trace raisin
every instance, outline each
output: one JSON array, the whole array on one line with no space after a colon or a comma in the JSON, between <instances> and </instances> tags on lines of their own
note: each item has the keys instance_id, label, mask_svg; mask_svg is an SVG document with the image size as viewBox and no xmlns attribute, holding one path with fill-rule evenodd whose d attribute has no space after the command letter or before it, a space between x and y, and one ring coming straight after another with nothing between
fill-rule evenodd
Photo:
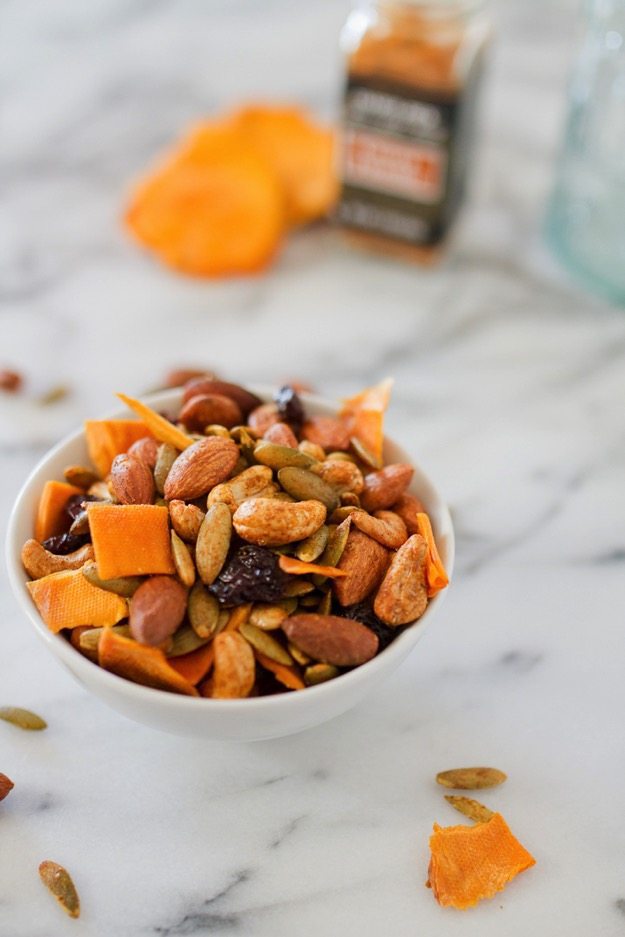
<instances>
[{"instance_id":1,"label":"raisin","mask_svg":"<svg viewBox=\"0 0 625 937\"><path fill-rule=\"evenodd\" d=\"M81 493L70 497L66 503L65 508L65 512L71 520L73 522L81 514L83 509L82 506L83 502L90 502L99 500L93 496Z\"/></svg>"},{"instance_id":2,"label":"raisin","mask_svg":"<svg viewBox=\"0 0 625 937\"><path fill-rule=\"evenodd\" d=\"M210 586L210 590L223 605L233 606L250 602L273 602L282 596L285 583L289 577L280 569L278 556L268 549L253 545L246 545L239 548L233 555L214 583Z\"/></svg>"},{"instance_id":3,"label":"raisin","mask_svg":"<svg viewBox=\"0 0 625 937\"><path fill-rule=\"evenodd\" d=\"M58 555L66 555L78 549L90 541L90 538L88 534L77 535L68 533L64 533L59 535L48 538L43 543L44 548L51 553Z\"/></svg>"},{"instance_id":4,"label":"raisin","mask_svg":"<svg viewBox=\"0 0 625 937\"><path fill-rule=\"evenodd\" d=\"M282 421L297 426L301 426L305 419L305 413L303 405L299 397L294 388L289 385L283 385L274 395L274 400L277 406L280 417Z\"/></svg>"},{"instance_id":5,"label":"raisin","mask_svg":"<svg viewBox=\"0 0 625 937\"><path fill-rule=\"evenodd\" d=\"M370 603L366 601L365 601L343 608L341 614L345 617L358 621L370 629L378 636L379 642L379 652L388 646L403 628L391 628L380 621L378 617L376 616Z\"/></svg>"}]
</instances>

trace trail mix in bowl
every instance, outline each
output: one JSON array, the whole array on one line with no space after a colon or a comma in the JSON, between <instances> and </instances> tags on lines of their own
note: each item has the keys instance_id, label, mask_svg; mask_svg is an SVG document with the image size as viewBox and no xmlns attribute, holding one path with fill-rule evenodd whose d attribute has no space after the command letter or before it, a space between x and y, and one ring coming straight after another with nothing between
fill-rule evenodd
<instances>
[{"instance_id":1,"label":"trail mix in bowl","mask_svg":"<svg viewBox=\"0 0 625 937\"><path fill-rule=\"evenodd\" d=\"M241 698L302 689L328 680L371 659L424 612L430 599L448 583L428 517L418 499L407 492L414 469L408 464L383 464L383 419L392 386L389 380L346 400L338 416L310 415L294 387L284 386L267 404L244 388L207 376L188 380L175 422L135 399L119 395L139 419L91 420L84 425L91 466L68 466L64 481L48 480L38 505L34 535L21 550L30 593L45 624L55 633L63 632L79 652L108 671L140 684L190 696Z\"/></svg>"}]
</instances>

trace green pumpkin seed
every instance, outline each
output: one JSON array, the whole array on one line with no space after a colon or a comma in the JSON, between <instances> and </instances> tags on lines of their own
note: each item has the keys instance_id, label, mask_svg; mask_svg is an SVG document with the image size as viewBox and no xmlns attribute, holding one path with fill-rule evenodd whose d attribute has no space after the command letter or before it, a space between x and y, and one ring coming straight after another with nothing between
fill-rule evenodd
<instances>
[{"instance_id":1,"label":"green pumpkin seed","mask_svg":"<svg viewBox=\"0 0 625 937\"><path fill-rule=\"evenodd\" d=\"M154 469L154 477L156 489L160 495L163 495L165 482L171 468L179 453L177 449L170 444L164 443L158 447L157 457Z\"/></svg>"},{"instance_id":2,"label":"green pumpkin seed","mask_svg":"<svg viewBox=\"0 0 625 937\"><path fill-rule=\"evenodd\" d=\"M232 534L232 515L229 507L222 502L217 502L209 507L199 531L196 544L195 557L195 563L199 576L206 585L212 584L219 574L226 559L230 545Z\"/></svg>"},{"instance_id":3,"label":"green pumpkin seed","mask_svg":"<svg viewBox=\"0 0 625 937\"><path fill-rule=\"evenodd\" d=\"M81 649L86 651L97 652L100 638L103 632L109 628L97 627L95 628L90 628L80 634L79 641L79 645ZM129 625L116 625L112 627L112 631L121 636L126 637L130 637L130 629Z\"/></svg>"},{"instance_id":4,"label":"green pumpkin seed","mask_svg":"<svg viewBox=\"0 0 625 937\"><path fill-rule=\"evenodd\" d=\"M80 535L88 533L90 532L88 514L86 510L82 510L76 517L72 524L71 524L69 532L74 535Z\"/></svg>"},{"instance_id":5,"label":"green pumpkin seed","mask_svg":"<svg viewBox=\"0 0 625 937\"><path fill-rule=\"evenodd\" d=\"M360 509L354 505L346 505L337 508L332 514L330 518L332 523L339 524L347 518L350 514Z\"/></svg>"},{"instance_id":6,"label":"green pumpkin seed","mask_svg":"<svg viewBox=\"0 0 625 937\"><path fill-rule=\"evenodd\" d=\"M451 795L445 795L445 800L449 802L451 806L465 816L479 823L486 822L492 818L494 814L489 808L477 801L468 797Z\"/></svg>"},{"instance_id":7,"label":"green pumpkin seed","mask_svg":"<svg viewBox=\"0 0 625 937\"><path fill-rule=\"evenodd\" d=\"M172 554L177 575L183 585L189 588L193 586L196 576L195 566L189 550L185 543L181 539L172 529L170 535Z\"/></svg>"},{"instance_id":8,"label":"green pumpkin seed","mask_svg":"<svg viewBox=\"0 0 625 937\"><path fill-rule=\"evenodd\" d=\"M337 527L331 529L327 546L319 560L319 565L323 565L336 567L341 557L346 545L350 530L351 524L351 520L348 515ZM326 582L327 577L317 575L313 575L313 582L318 586Z\"/></svg>"},{"instance_id":9,"label":"green pumpkin seed","mask_svg":"<svg viewBox=\"0 0 625 937\"><path fill-rule=\"evenodd\" d=\"M328 542L329 530L328 526L324 524L321 528L297 545L296 552L297 558L304 562L314 562L323 552Z\"/></svg>"},{"instance_id":10,"label":"green pumpkin seed","mask_svg":"<svg viewBox=\"0 0 625 937\"><path fill-rule=\"evenodd\" d=\"M212 637L218 631L219 625L220 608L217 600L205 587L199 580L193 587L188 597L188 617L192 628L201 639Z\"/></svg>"},{"instance_id":11,"label":"green pumpkin seed","mask_svg":"<svg viewBox=\"0 0 625 937\"><path fill-rule=\"evenodd\" d=\"M230 433L228 429L220 424L208 424L204 429L204 436L213 436L230 437Z\"/></svg>"},{"instance_id":12,"label":"green pumpkin seed","mask_svg":"<svg viewBox=\"0 0 625 937\"><path fill-rule=\"evenodd\" d=\"M356 460L353 455L347 452L341 451L333 451L326 456L326 460L350 461L355 464Z\"/></svg>"},{"instance_id":13,"label":"green pumpkin seed","mask_svg":"<svg viewBox=\"0 0 625 937\"><path fill-rule=\"evenodd\" d=\"M311 663L312 658L306 654L290 642L287 642L287 646L289 652L296 662L302 666L305 666Z\"/></svg>"},{"instance_id":14,"label":"green pumpkin seed","mask_svg":"<svg viewBox=\"0 0 625 937\"><path fill-rule=\"evenodd\" d=\"M245 426L237 426L230 429L229 436L237 442L241 451L243 457L251 464L254 460L254 452L257 440L250 434L249 428Z\"/></svg>"},{"instance_id":15,"label":"green pumpkin seed","mask_svg":"<svg viewBox=\"0 0 625 937\"><path fill-rule=\"evenodd\" d=\"M67 914L73 918L78 918L80 914L80 900L74 884L67 870L55 862L49 861L43 861L39 866L39 874L42 882Z\"/></svg>"},{"instance_id":16,"label":"green pumpkin seed","mask_svg":"<svg viewBox=\"0 0 625 937\"><path fill-rule=\"evenodd\" d=\"M293 659L286 649L274 638L268 633L248 622L239 625L239 633L258 651L276 662L290 666L293 664Z\"/></svg>"},{"instance_id":17,"label":"green pumpkin seed","mask_svg":"<svg viewBox=\"0 0 625 937\"><path fill-rule=\"evenodd\" d=\"M153 503L157 506L169 508L169 501L164 498L161 497L157 497Z\"/></svg>"},{"instance_id":18,"label":"green pumpkin seed","mask_svg":"<svg viewBox=\"0 0 625 937\"><path fill-rule=\"evenodd\" d=\"M200 638L190 625L183 625L174 633L170 646L166 652L168 658L181 656L189 653L206 644L210 641L212 637Z\"/></svg>"},{"instance_id":19,"label":"green pumpkin seed","mask_svg":"<svg viewBox=\"0 0 625 937\"><path fill-rule=\"evenodd\" d=\"M304 671L304 681L309 686L316 685L325 682L338 676L340 672L336 666L324 663L319 663L306 667Z\"/></svg>"},{"instance_id":20,"label":"green pumpkin seed","mask_svg":"<svg viewBox=\"0 0 625 937\"><path fill-rule=\"evenodd\" d=\"M309 609L316 608L319 602L319 596L316 592L299 598L299 606L303 609Z\"/></svg>"},{"instance_id":21,"label":"green pumpkin seed","mask_svg":"<svg viewBox=\"0 0 625 937\"><path fill-rule=\"evenodd\" d=\"M500 785L507 779L507 775L500 770L488 767L468 767L439 772L436 776L437 783L448 788L470 790L488 788Z\"/></svg>"},{"instance_id":22,"label":"green pumpkin seed","mask_svg":"<svg viewBox=\"0 0 625 937\"><path fill-rule=\"evenodd\" d=\"M47 723L40 717L36 714L28 710L17 707L0 707L0 719L24 730L35 731L39 731L47 728Z\"/></svg>"},{"instance_id":23,"label":"green pumpkin seed","mask_svg":"<svg viewBox=\"0 0 625 937\"><path fill-rule=\"evenodd\" d=\"M299 577L287 583L283 593L285 597L296 597L307 594L313 591L315 587L312 583L305 579Z\"/></svg>"},{"instance_id":24,"label":"green pumpkin seed","mask_svg":"<svg viewBox=\"0 0 625 937\"><path fill-rule=\"evenodd\" d=\"M367 465L374 469L379 470L384 466L382 460L369 451L357 437L351 437L350 442L351 445L358 458Z\"/></svg>"},{"instance_id":25,"label":"green pumpkin seed","mask_svg":"<svg viewBox=\"0 0 625 937\"><path fill-rule=\"evenodd\" d=\"M286 492L298 500L319 500L327 509L330 515L339 504L339 497L335 489L314 473L305 469L293 466L289 466L278 471L278 481Z\"/></svg>"},{"instance_id":26,"label":"green pumpkin seed","mask_svg":"<svg viewBox=\"0 0 625 937\"><path fill-rule=\"evenodd\" d=\"M93 585L106 591L112 592L123 597L129 598L133 596L139 586L145 580L141 577L122 577L105 580L101 579L98 575L96 562L88 562L80 569L84 577Z\"/></svg>"},{"instance_id":27,"label":"green pumpkin seed","mask_svg":"<svg viewBox=\"0 0 625 937\"><path fill-rule=\"evenodd\" d=\"M317 614L323 615L327 615L331 614L332 598L332 594L330 590L327 590L323 595L319 602L317 609Z\"/></svg>"},{"instance_id":28,"label":"green pumpkin seed","mask_svg":"<svg viewBox=\"0 0 625 937\"><path fill-rule=\"evenodd\" d=\"M67 467L64 471L64 477L68 483L86 491L90 486L99 480L98 475L93 471L85 466L77 465L73 465Z\"/></svg>"},{"instance_id":29,"label":"green pumpkin seed","mask_svg":"<svg viewBox=\"0 0 625 937\"><path fill-rule=\"evenodd\" d=\"M250 623L254 626L264 631L277 630L280 626L289 613L279 604L257 603L252 608L249 619Z\"/></svg>"},{"instance_id":30,"label":"green pumpkin seed","mask_svg":"<svg viewBox=\"0 0 625 937\"><path fill-rule=\"evenodd\" d=\"M256 445L254 449L254 457L256 461L277 470L287 467L309 468L316 464L316 460L297 449L273 443L266 440L261 440Z\"/></svg>"}]
</instances>

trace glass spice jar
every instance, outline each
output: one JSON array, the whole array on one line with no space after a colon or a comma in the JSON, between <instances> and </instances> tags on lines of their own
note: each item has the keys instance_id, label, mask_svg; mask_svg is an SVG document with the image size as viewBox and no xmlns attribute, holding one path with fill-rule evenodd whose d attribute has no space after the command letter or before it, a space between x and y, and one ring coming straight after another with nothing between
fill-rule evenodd
<instances>
[{"instance_id":1,"label":"glass spice jar","mask_svg":"<svg viewBox=\"0 0 625 937\"><path fill-rule=\"evenodd\" d=\"M360 2L348 17L340 39L347 58L347 77L344 96L340 156L341 193L337 209L338 220L361 244L426 263L436 259L462 200L473 133L476 100L485 48L490 34L490 23L482 0L402 0L398 2Z\"/></svg>"}]
</instances>

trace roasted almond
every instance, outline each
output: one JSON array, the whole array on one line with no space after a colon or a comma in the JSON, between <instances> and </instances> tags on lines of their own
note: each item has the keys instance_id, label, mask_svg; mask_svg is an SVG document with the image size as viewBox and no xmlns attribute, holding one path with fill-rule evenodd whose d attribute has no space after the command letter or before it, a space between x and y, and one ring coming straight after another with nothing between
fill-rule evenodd
<instances>
[{"instance_id":1,"label":"roasted almond","mask_svg":"<svg viewBox=\"0 0 625 937\"><path fill-rule=\"evenodd\" d=\"M346 493L360 494L364 487L364 480L360 469L352 462L347 459L326 459L312 470L327 483L333 487L339 495Z\"/></svg>"},{"instance_id":2,"label":"roasted almond","mask_svg":"<svg viewBox=\"0 0 625 937\"><path fill-rule=\"evenodd\" d=\"M201 378L207 381L211 381L214 377L213 373L206 369L190 368L176 368L169 371L164 378L163 387L168 388L176 388L181 387L198 378Z\"/></svg>"},{"instance_id":3,"label":"roasted almond","mask_svg":"<svg viewBox=\"0 0 625 937\"><path fill-rule=\"evenodd\" d=\"M302 425L302 437L307 440L320 446L325 450L348 450L350 443L350 436L347 428L342 421L334 417L326 416L312 416Z\"/></svg>"},{"instance_id":4,"label":"roasted almond","mask_svg":"<svg viewBox=\"0 0 625 937\"><path fill-rule=\"evenodd\" d=\"M23 566L30 578L34 580L64 570L73 570L80 569L87 562L94 559L94 552L92 544L86 544L71 553L63 555L54 554L45 549L43 545L36 540L30 539L24 545L21 552L21 558Z\"/></svg>"},{"instance_id":5,"label":"roasted almond","mask_svg":"<svg viewBox=\"0 0 625 937\"><path fill-rule=\"evenodd\" d=\"M113 495L119 504L151 504L154 497L155 487L152 472L146 463L128 454L120 454L114 458L111 468L109 483Z\"/></svg>"},{"instance_id":6,"label":"roasted almond","mask_svg":"<svg viewBox=\"0 0 625 937\"><path fill-rule=\"evenodd\" d=\"M129 612L129 622L131 635L138 643L154 646L160 645L176 631L183 619L186 611L187 595L186 589L174 578L166 576L151 576L136 591L130 601Z\"/></svg>"},{"instance_id":7,"label":"roasted almond","mask_svg":"<svg viewBox=\"0 0 625 937\"><path fill-rule=\"evenodd\" d=\"M8 795L14 787L14 783L9 779L7 775L0 773L0 801L4 800Z\"/></svg>"},{"instance_id":8,"label":"roasted almond","mask_svg":"<svg viewBox=\"0 0 625 937\"><path fill-rule=\"evenodd\" d=\"M307 500L291 503L272 498L251 498L243 503L234 514L233 521L235 529L244 540L262 546L279 546L305 539L321 527L326 519L326 508L317 500Z\"/></svg>"},{"instance_id":9,"label":"roasted almond","mask_svg":"<svg viewBox=\"0 0 625 937\"><path fill-rule=\"evenodd\" d=\"M340 559L335 565L348 574L343 578L335 581L334 588L337 599L343 607L362 601L377 587L384 577L389 561L389 553L385 548L357 529L351 529Z\"/></svg>"},{"instance_id":10,"label":"roasted almond","mask_svg":"<svg viewBox=\"0 0 625 937\"><path fill-rule=\"evenodd\" d=\"M361 497L362 506L371 513L380 510L390 508L400 497L408 486L412 478L414 471L413 467L405 463L398 463L389 465L378 471L367 474L364 479L364 488Z\"/></svg>"},{"instance_id":11,"label":"roasted almond","mask_svg":"<svg viewBox=\"0 0 625 937\"><path fill-rule=\"evenodd\" d=\"M425 575L425 561L427 553L427 545L425 540L420 534L411 536L399 549L393 557L389 568L379 588L374 601L374 613L386 624L392 626L405 625L421 617L427 606L427 587Z\"/></svg>"},{"instance_id":12,"label":"roasted almond","mask_svg":"<svg viewBox=\"0 0 625 937\"><path fill-rule=\"evenodd\" d=\"M316 661L339 666L356 666L370 660L377 653L379 642L377 635L363 624L354 620L331 615L307 614L294 614L284 620L281 627L291 642Z\"/></svg>"},{"instance_id":13,"label":"roasted almond","mask_svg":"<svg viewBox=\"0 0 625 937\"><path fill-rule=\"evenodd\" d=\"M286 447L297 449L298 445L297 439L291 428L285 423L281 422L277 422L268 427L262 436L266 440Z\"/></svg>"},{"instance_id":14,"label":"roasted almond","mask_svg":"<svg viewBox=\"0 0 625 937\"><path fill-rule=\"evenodd\" d=\"M188 399L184 404L179 415L179 421L188 429L192 431L201 431L210 424L217 424L224 427L229 428L241 423L242 417L242 412L238 404L229 397L218 394L199 394Z\"/></svg>"},{"instance_id":15,"label":"roasted almond","mask_svg":"<svg viewBox=\"0 0 625 937\"><path fill-rule=\"evenodd\" d=\"M155 438L146 436L134 442L128 449L128 454L147 465L149 469L154 469L157 460L159 445Z\"/></svg>"},{"instance_id":16,"label":"roasted almond","mask_svg":"<svg viewBox=\"0 0 625 937\"><path fill-rule=\"evenodd\" d=\"M420 532L417 517L418 514L426 511L421 501L417 497L405 491L398 500L392 506L392 510L403 520L410 535L415 534Z\"/></svg>"},{"instance_id":17,"label":"roasted almond","mask_svg":"<svg viewBox=\"0 0 625 937\"><path fill-rule=\"evenodd\" d=\"M201 376L185 382L183 397L183 404L196 395L218 395L227 397L237 404L243 415L247 415L251 410L261 405L261 400L254 394L239 385L214 379L209 376ZM217 420L207 422L221 422Z\"/></svg>"},{"instance_id":18,"label":"roasted almond","mask_svg":"<svg viewBox=\"0 0 625 937\"><path fill-rule=\"evenodd\" d=\"M192 500L206 493L216 485L228 478L239 457L239 448L233 440L217 436L211 436L197 441L187 448L177 457L170 470L164 485L164 495L167 500Z\"/></svg>"},{"instance_id":19,"label":"roasted almond","mask_svg":"<svg viewBox=\"0 0 625 937\"><path fill-rule=\"evenodd\" d=\"M214 639L214 665L211 697L223 699L247 697L251 691L255 681L255 662L254 653L249 643L235 630L226 630L217 635Z\"/></svg>"},{"instance_id":20,"label":"roasted almond","mask_svg":"<svg viewBox=\"0 0 625 937\"><path fill-rule=\"evenodd\" d=\"M409 538L406 526L401 518L392 511L376 511L374 517L364 511L354 511L351 516L353 525L383 546L392 549L397 549Z\"/></svg>"},{"instance_id":21,"label":"roasted almond","mask_svg":"<svg viewBox=\"0 0 625 937\"><path fill-rule=\"evenodd\" d=\"M222 568L229 550L232 534L232 516L229 508L226 504L219 502L210 506L204 519L197 538L195 554L195 561L199 576L206 585L212 584L219 574Z\"/></svg>"},{"instance_id":22,"label":"roasted almond","mask_svg":"<svg viewBox=\"0 0 625 937\"><path fill-rule=\"evenodd\" d=\"M280 418L276 403L265 403L258 406L249 413L248 420L249 427L261 436L262 436L269 427L275 423L280 422Z\"/></svg>"}]
</instances>

